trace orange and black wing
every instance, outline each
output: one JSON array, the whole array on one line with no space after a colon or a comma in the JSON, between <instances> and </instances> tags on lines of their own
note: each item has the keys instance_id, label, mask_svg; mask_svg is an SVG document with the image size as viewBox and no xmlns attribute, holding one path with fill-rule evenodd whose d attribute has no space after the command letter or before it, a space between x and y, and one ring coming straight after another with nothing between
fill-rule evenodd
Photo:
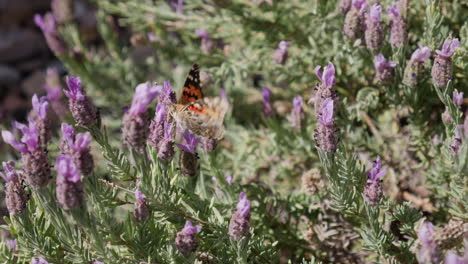
<instances>
[{"instance_id":1,"label":"orange and black wing","mask_svg":"<svg viewBox=\"0 0 468 264\"><path fill-rule=\"evenodd\" d=\"M180 104L186 105L188 104L196 101L203 98L203 96L200 83L200 75L199 66L198 64L194 64L186 78L184 85L182 89L182 92L178 102Z\"/></svg>"}]
</instances>

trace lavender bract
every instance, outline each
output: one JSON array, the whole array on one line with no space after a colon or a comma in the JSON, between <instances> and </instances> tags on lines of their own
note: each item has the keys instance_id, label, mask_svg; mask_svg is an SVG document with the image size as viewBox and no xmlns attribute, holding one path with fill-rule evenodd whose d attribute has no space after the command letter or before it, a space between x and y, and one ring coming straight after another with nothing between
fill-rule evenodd
<instances>
[{"instance_id":1,"label":"lavender bract","mask_svg":"<svg viewBox=\"0 0 468 264\"><path fill-rule=\"evenodd\" d=\"M128 111L124 114L122 124L122 131L123 141L125 145L132 147L140 151L142 151L148 136L149 130L149 118L147 110L149 104L161 93L161 86L153 86L148 82L137 85L132 103Z\"/></svg>"},{"instance_id":2,"label":"lavender bract","mask_svg":"<svg viewBox=\"0 0 468 264\"><path fill-rule=\"evenodd\" d=\"M169 161L173 158L174 154L174 134L173 130L174 124L165 122L164 125L164 134L161 140L158 145L158 158L164 161Z\"/></svg>"},{"instance_id":3,"label":"lavender bract","mask_svg":"<svg viewBox=\"0 0 468 264\"><path fill-rule=\"evenodd\" d=\"M382 182L381 177L385 176L386 170L381 168L381 161L379 156L377 158L373 165L371 170L367 172L368 178L364 191L364 197L367 203L372 206L377 206L380 201L382 197L383 191Z\"/></svg>"},{"instance_id":4,"label":"lavender bract","mask_svg":"<svg viewBox=\"0 0 468 264\"><path fill-rule=\"evenodd\" d=\"M53 15L49 12L42 16L37 13L34 17L34 22L42 31L49 47L53 51L55 55L60 56L64 54L67 50L66 44L63 39L59 36L55 19Z\"/></svg>"},{"instance_id":5,"label":"lavender bract","mask_svg":"<svg viewBox=\"0 0 468 264\"><path fill-rule=\"evenodd\" d=\"M201 231L201 227L200 225L194 226L193 225L190 221L187 221L184 227L181 231L177 233L175 243L177 248L181 253L185 255L189 254L197 249L198 245L198 243L195 239L196 234L197 234Z\"/></svg>"},{"instance_id":6,"label":"lavender bract","mask_svg":"<svg viewBox=\"0 0 468 264\"><path fill-rule=\"evenodd\" d=\"M67 124L62 122L62 138L60 146L62 153L68 154L73 157L75 163L83 175L88 175L93 171L94 165L94 161L91 152L90 146L91 140L91 136L89 132L85 133L78 133L76 136L73 126Z\"/></svg>"},{"instance_id":7,"label":"lavender bract","mask_svg":"<svg viewBox=\"0 0 468 264\"><path fill-rule=\"evenodd\" d=\"M334 102L331 98L327 98L322 104L320 113L318 119L317 127L314 132L314 137L316 144L318 148L325 152L334 153L336 151L338 144L337 130L335 126L334 119Z\"/></svg>"},{"instance_id":8,"label":"lavender bract","mask_svg":"<svg viewBox=\"0 0 468 264\"><path fill-rule=\"evenodd\" d=\"M453 72L452 65L452 61L451 57L460 44L457 38L453 39L447 38L444 42L442 50L436 50L437 55L435 58L431 73L433 84L439 87L445 87L452 78Z\"/></svg>"},{"instance_id":9,"label":"lavender bract","mask_svg":"<svg viewBox=\"0 0 468 264\"><path fill-rule=\"evenodd\" d=\"M382 7L378 4L372 5L366 18L366 23L365 36L366 44L369 49L376 50L380 49L382 47L383 41L384 36L382 27L381 18Z\"/></svg>"},{"instance_id":10,"label":"lavender bract","mask_svg":"<svg viewBox=\"0 0 468 264\"><path fill-rule=\"evenodd\" d=\"M374 60L374 64L376 72L376 79L381 82L387 84L392 82L394 78L395 71L394 68L395 68L397 64L396 62L388 61L382 54L378 54L375 58Z\"/></svg>"},{"instance_id":11,"label":"lavender bract","mask_svg":"<svg viewBox=\"0 0 468 264\"><path fill-rule=\"evenodd\" d=\"M20 214L25 210L28 198L26 193L24 187L21 182L21 178L18 171L16 171L14 161L4 162L2 163L5 173L0 172L0 176L5 179L6 183L5 190L5 201L9 214Z\"/></svg>"},{"instance_id":12,"label":"lavender bract","mask_svg":"<svg viewBox=\"0 0 468 264\"><path fill-rule=\"evenodd\" d=\"M320 81L320 83L316 85L315 89L314 102L315 112L318 117L322 110L322 104L327 98L331 98L334 102L334 108L338 107L339 103L339 99L336 91L334 86L336 82L335 73L335 67L331 62L324 68L323 73L320 70L322 66L315 66L315 72L317 76Z\"/></svg>"},{"instance_id":13,"label":"lavender bract","mask_svg":"<svg viewBox=\"0 0 468 264\"><path fill-rule=\"evenodd\" d=\"M82 88L81 81L79 77L68 76L66 79L67 87L68 85L69 90L64 90L64 94L69 98L69 107L73 117L78 125L86 127L90 127L95 124L98 123L99 115L97 108L91 100L86 94Z\"/></svg>"},{"instance_id":14,"label":"lavender bract","mask_svg":"<svg viewBox=\"0 0 468 264\"><path fill-rule=\"evenodd\" d=\"M290 42L286 41L281 41L278 46L273 55L273 60L278 64L284 65L286 62L288 58L288 47L290 46Z\"/></svg>"},{"instance_id":15,"label":"lavender bract","mask_svg":"<svg viewBox=\"0 0 468 264\"><path fill-rule=\"evenodd\" d=\"M79 207L83 202L83 186L81 182L81 176L78 168L75 164L72 157L68 155L61 155L57 157L56 162L55 168L57 172L56 187L56 192L57 200L59 204L63 209L68 210Z\"/></svg>"},{"instance_id":16,"label":"lavender bract","mask_svg":"<svg viewBox=\"0 0 468 264\"><path fill-rule=\"evenodd\" d=\"M453 93L453 102L456 106L460 108L462 106L463 102L463 97L464 93L462 92L458 92L458 90L454 90Z\"/></svg>"},{"instance_id":17,"label":"lavender bract","mask_svg":"<svg viewBox=\"0 0 468 264\"><path fill-rule=\"evenodd\" d=\"M229 226L229 230L228 235L235 240L239 240L244 237L248 237L250 230L250 210L251 202L247 198L246 194L243 191L239 196L239 200L237 205L237 209L232 215Z\"/></svg>"},{"instance_id":18,"label":"lavender bract","mask_svg":"<svg viewBox=\"0 0 468 264\"><path fill-rule=\"evenodd\" d=\"M409 61L406 66L404 73L403 83L411 88L415 88L421 81L423 79L425 74L424 63L426 61L430 58L431 54L430 48L423 46L414 51Z\"/></svg>"}]
</instances>

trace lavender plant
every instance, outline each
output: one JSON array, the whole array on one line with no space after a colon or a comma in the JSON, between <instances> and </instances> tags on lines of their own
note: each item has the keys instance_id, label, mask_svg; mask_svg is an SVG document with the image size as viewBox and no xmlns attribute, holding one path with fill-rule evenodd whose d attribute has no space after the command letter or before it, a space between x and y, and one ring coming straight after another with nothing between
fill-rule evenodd
<instances>
[{"instance_id":1,"label":"lavender plant","mask_svg":"<svg viewBox=\"0 0 468 264\"><path fill-rule=\"evenodd\" d=\"M9 234L0 244L0 263L126 263L466 263L467 226L468 126L467 107L468 37L467 6L461 1L401 0L305 1L246 1L238 0L174 1L103 0L93 1L99 41L88 42L80 29L72 0L54 0L51 13L36 15L34 20L52 51L67 69L67 76L59 76L55 69L48 69L44 96L34 95L26 124L18 122L2 127L2 140L10 146L3 167L5 202L9 213L2 227ZM185 76L194 62L201 65L201 74ZM223 104L222 113L211 104Z\"/></svg>"}]
</instances>

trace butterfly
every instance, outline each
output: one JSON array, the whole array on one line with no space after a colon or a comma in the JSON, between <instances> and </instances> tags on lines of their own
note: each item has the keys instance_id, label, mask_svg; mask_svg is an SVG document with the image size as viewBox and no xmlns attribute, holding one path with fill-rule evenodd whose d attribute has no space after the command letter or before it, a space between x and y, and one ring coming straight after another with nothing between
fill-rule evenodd
<instances>
[{"instance_id":1,"label":"butterfly","mask_svg":"<svg viewBox=\"0 0 468 264\"><path fill-rule=\"evenodd\" d=\"M171 105L171 112L174 119L183 129L187 129L197 135L218 140L222 139L224 135L224 128L223 123L225 115L228 110L229 106L227 99L218 97L203 97L200 81L200 74L199 65L194 64L189 72L187 76L179 99L176 104Z\"/></svg>"}]
</instances>

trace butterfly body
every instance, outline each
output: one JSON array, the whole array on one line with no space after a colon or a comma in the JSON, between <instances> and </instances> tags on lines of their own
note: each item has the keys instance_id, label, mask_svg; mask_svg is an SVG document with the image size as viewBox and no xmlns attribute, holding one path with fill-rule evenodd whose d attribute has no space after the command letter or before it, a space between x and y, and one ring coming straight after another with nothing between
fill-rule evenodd
<instances>
[{"instance_id":1,"label":"butterfly body","mask_svg":"<svg viewBox=\"0 0 468 264\"><path fill-rule=\"evenodd\" d=\"M171 114L175 121L184 129L188 129L194 134L205 137L219 140L223 138L224 134L224 127L223 125L224 117L229 107L229 104L227 100L219 97L212 97L204 98L203 95L200 84L199 66L195 64L192 68L187 77L183 88L181 96L177 104L173 104L170 106Z\"/></svg>"}]
</instances>

